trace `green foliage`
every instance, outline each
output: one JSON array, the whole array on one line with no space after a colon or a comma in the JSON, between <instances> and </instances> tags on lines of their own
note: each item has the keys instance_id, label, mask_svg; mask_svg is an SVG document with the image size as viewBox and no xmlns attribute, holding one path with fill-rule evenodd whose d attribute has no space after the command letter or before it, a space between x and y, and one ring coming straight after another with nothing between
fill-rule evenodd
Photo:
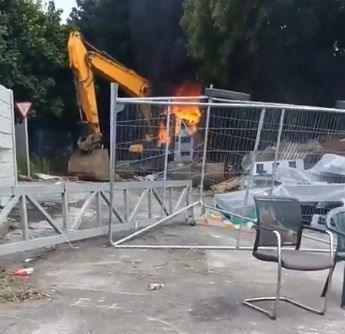
<instances>
[{"instance_id":1,"label":"green foliage","mask_svg":"<svg viewBox=\"0 0 345 334\"><path fill-rule=\"evenodd\" d=\"M192 56L199 60L201 65L200 74L205 83L214 83L228 88L249 91L254 98L287 102L303 103L334 104L337 98L344 98L345 77L341 74L345 71L344 49L345 45L345 0L328 1L318 0L279 0L273 1L261 0L184 0L185 11L181 23L189 38L189 49Z\"/></svg>"},{"instance_id":2,"label":"green foliage","mask_svg":"<svg viewBox=\"0 0 345 334\"><path fill-rule=\"evenodd\" d=\"M60 159L49 159L40 157L33 155L30 159L30 167L31 175L34 175L36 173L40 173L54 175L65 175L67 170L67 162ZM27 165L25 159L17 159L17 163L18 173L23 175L27 175Z\"/></svg>"},{"instance_id":3,"label":"green foliage","mask_svg":"<svg viewBox=\"0 0 345 334\"><path fill-rule=\"evenodd\" d=\"M131 43L130 30L129 0L76 0L77 6L72 11L70 17L69 24L78 28L83 34L85 38L89 40L101 50L105 50L111 55L120 61L130 65L132 63L131 59L130 44Z\"/></svg>"},{"instance_id":4,"label":"green foliage","mask_svg":"<svg viewBox=\"0 0 345 334\"><path fill-rule=\"evenodd\" d=\"M60 23L60 11L56 9L53 0L43 6L40 1L20 0L2 0L0 4L0 83L14 91L14 97L16 101L30 100L33 104L34 114L38 120L46 121L62 117L63 113L69 113L76 110L72 103L73 94L72 87L72 78L67 67L66 48L67 26Z\"/></svg>"}]
</instances>

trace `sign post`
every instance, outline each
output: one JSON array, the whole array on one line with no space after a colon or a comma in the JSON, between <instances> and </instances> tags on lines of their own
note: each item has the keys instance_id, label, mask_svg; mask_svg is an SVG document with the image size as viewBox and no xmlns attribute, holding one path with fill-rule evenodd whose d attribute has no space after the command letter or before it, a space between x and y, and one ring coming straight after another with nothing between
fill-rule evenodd
<instances>
[{"instance_id":1,"label":"sign post","mask_svg":"<svg viewBox=\"0 0 345 334\"><path fill-rule=\"evenodd\" d=\"M27 172L27 176L30 177L31 176L30 165L29 146L28 126L28 124L27 117L32 105L32 103L30 102L17 102L16 105L19 111L20 112L24 122L26 149L26 156Z\"/></svg>"}]
</instances>

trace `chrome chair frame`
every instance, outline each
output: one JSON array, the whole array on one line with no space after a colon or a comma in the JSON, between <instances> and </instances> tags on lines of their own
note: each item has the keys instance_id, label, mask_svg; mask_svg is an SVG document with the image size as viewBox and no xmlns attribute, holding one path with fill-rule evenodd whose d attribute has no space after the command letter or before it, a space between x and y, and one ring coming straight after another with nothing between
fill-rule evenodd
<instances>
[{"instance_id":1,"label":"chrome chair frame","mask_svg":"<svg viewBox=\"0 0 345 334\"><path fill-rule=\"evenodd\" d=\"M279 304L281 302L286 302L308 311L321 315L324 315L327 309L328 298L328 294L331 284L334 267L330 268L326 284L327 290L324 296L324 303L322 308L318 309L301 303L293 299L281 295L282 275L282 238L279 231L256 225L257 235L256 239L259 238L258 233L261 231L265 231L273 233L276 237L277 259L278 257L277 266L277 277L276 292L275 296L269 297L264 297L245 299L243 304L249 307L267 315L273 320L276 320L278 314ZM296 251L299 249L301 242L303 230L306 229L328 234L330 242L330 256L332 260L334 257L334 241L332 232L327 230L322 230L301 224L301 226L297 240ZM274 303L273 310L271 311L255 305L256 302L273 301ZM254 252L259 248L257 239L253 251ZM278 198L272 198L272 200L282 200Z\"/></svg>"}]
</instances>

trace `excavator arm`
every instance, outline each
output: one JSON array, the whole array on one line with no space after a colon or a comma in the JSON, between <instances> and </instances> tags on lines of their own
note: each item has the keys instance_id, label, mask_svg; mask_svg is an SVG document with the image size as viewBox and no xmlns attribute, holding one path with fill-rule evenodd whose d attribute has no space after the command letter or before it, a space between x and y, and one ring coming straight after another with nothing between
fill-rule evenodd
<instances>
[{"instance_id":1,"label":"excavator arm","mask_svg":"<svg viewBox=\"0 0 345 334\"><path fill-rule=\"evenodd\" d=\"M104 176L109 168L109 157L105 155L103 148L103 140L99 120L99 112L98 112L94 77L98 76L110 82L116 82L119 86L127 95L135 97L144 97L149 95L151 91L150 84L147 80L132 70L123 65L104 52L100 51L84 40L79 31L72 31L69 36L68 45L69 66L74 72L78 102L83 123L87 125L87 132L78 139L78 145L79 151L71 159L69 163L69 174L80 176L87 175L88 178L101 179L97 175L103 174L102 179L106 179ZM146 108L143 112L145 119L150 119L150 113ZM101 173L94 172L92 169L102 169ZM103 153L95 152L103 149ZM101 160L107 160L104 164ZM87 168L92 171L86 171ZM97 163L93 162L97 159Z\"/></svg>"},{"instance_id":2,"label":"excavator arm","mask_svg":"<svg viewBox=\"0 0 345 334\"><path fill-rule=\"evenodd\" d=\"M149 95L151 90L149 82L134 71L127 68L123 65L104 52L98 50L93 46L84 40L79 31L72 31L69 36L68 45L69 65L75 74L76 87L79 105L82 112L82 120L88 124L90 138L81 145L81 139L79 142L80 149L87 150L85 151L94 149L92 142L98 143L102 137L99 122L99 116L95 88L94 76L96 75L110 82L116 82L127 95L135 97L144 97Z\"/></svg>"},{"instance_id":3,"label":"excavator arm","mask_svg":"<svg viewBox=\"0 0 345 334\"><path fill-rule=\"evenodd\" d=\"M111 82L115 82L119 84L119 85L126 94L133 97L144 97L150 95L150 86L147 80L139 75L135 71L128 69L113 59L103 53L96 52L91 50L88 54L88 60L95 74Z\"/></svg>"}]
</instances>

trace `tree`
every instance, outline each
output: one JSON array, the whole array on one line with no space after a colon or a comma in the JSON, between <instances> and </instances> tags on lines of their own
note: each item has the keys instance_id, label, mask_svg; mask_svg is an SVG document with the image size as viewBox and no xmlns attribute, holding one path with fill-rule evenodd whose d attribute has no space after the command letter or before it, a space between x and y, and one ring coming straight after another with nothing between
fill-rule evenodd
<instances>
[{"instance_id":1,"label":"tree","mask_svg":"<svg viewBox=\"0 0 345 334\"><path fill-rule=\"evenodd\" d=\"M39 2L20 0L5 0L0 3L0 80L1 84L13 90L16 101L27 100L32 102L36 117L35 121L52 127L57 126L52 120L74 119L77 109L72 103L72 76L67 67L66 47L67 27L60 22L60 11L55 9L54 2L50 1L44 6Z\"/></svg>"},{"instance_id":2,"label":"tree","mask_svg":"<svg viewBox=\"0 0 345 334\"><path fill-rule=\"evenodd\" d=\"M129 0L76 0L77 6L73 8L70 16L69 23L77 28L82 32L86 39L96 46L101 50L105 50L115 58L129 66L133 65L130 43L131 42L130 33Z\"/></svg>"},{"instance_id":3,"label":"tree","mask_svg":"<svg viewBox=\"0 0 345 334\"><path fill-rule=\"evenodd\" d=\"M345 66L344 52L345 42L345 0L330 1L314 0L278 0L274 1L262 0L185 0L184 13L181 23L189 38L189 51L199 61L201 78L206 82L211 82L229 88L248 91L257 99L286 102L323 104L334 105L336 99L344 97L343 89L345 82L344 76Z\"/></svg>"}]
</instances>

